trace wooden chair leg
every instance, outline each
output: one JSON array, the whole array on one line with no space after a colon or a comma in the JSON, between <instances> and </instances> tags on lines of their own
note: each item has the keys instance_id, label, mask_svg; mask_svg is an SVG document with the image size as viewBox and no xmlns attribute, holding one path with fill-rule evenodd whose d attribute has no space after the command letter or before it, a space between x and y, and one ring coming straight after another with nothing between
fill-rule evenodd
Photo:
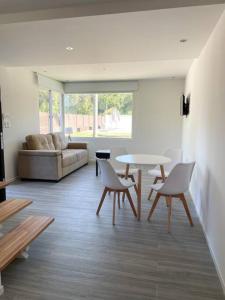
<instances>
[{"instance_id":1,"label":"wooden chair leg","mask_svg":"<svg viewBox=\"0 0 225 300\"><path fill-rule=\"evenodd\" d=\"M135 181L134 175L130 175L130 177L133 183L134 182L135 183L134 188L137 195L138 195L138 189L136 184Z\"/></svg>"},{"instance_id":2,"label":"wooden chair leg","mask_svg":"<svg viewBox=\"0 0 225 300\"><path fill-rule=\"evenodd\" d=\"M168 209L169 205L168 197L166 197L166 202L167 207Z\"/></svg>"},{"instance_id":3,"label":"wooden chair leg","mask_svg":"<svg viewBox=\"0 0 225 300\"><path fill-rule=\"evenodd\" d=\"M170 196L166 197L166 201L168 206L168 233L170 233L171 222L172 208L172 198L173 197Z\"/></svg>"},{"instance_id":4,"label":"wooden chair leg","mask_svg":"<svg viewBox=\"0 0 225 300\"><path fill-rule=\"evenodd\" d=\"M112 224L115 225L115 215L116 201L116 192L114 192L113 199L113 211Z\"/></svg>"},{"instance_id":5,"label":"wooden chair leg","mask_svg":"<svg viewBox=\"0 0 225 300\"><path fill-rule=\"evenodd\" d=\"M135 207L133 203L132 198L128 189L127 189L125 193L126 193L127 197L133 212L134 216L137 217L137 213L135 209Z\"/></svg>"},{"instance_id":6,"label":"wooden chair leg","mask_svg":"<svg viewBox=\"0 0 225 300\"><path fill-rule=\"evenodd\" d=\"M149 201L151 197L153 192L153 189L151 189L148 197L148 199ZM155 177L153 184L156 184L158 180L158 177Z\"/></svg>"},{"instance_id":7,"label":"wooden chair leg","mask_svg":"<svg viewBox=\"0 0 225 300\"><path fill-rule=\"evenodd\" d=\"M96 212L96 215L98 215L102 206L103 203L106 195L108 191L108 190L109 189L105 188L102 195L98 208Z\"/></svg>"},{"instance_id":8,"label":"wooden chair leg","mask_svg":"<svg viewBox=\"0 0 225 300\"><path fill-rule=\"evenodd\" d=\"M124 191L122 197L122 202L126 201L125 200L125 197L126 193Z\"/></svg>"},{"instance_id":9,"label":"wooden chair leg","mask_svg":"<svg viewBox=\"0 0 225 300\"><path fill-rule=\"evenodd\" d=\"M156 197L150 210L147 220L149 221L155 209L161 195L158 193L157 193Z\"/></svg>"},{"instance_id":10,"label":"wooden chair leg","mask_svg":"<svg viewBox=\"0 0 225 300\"><path fill-rule=\"evenodd\" d=\"M187 216L189 220L191 226L194 226L190 212L188 206L186 199L183 193L182 195L181 193L180 198L182 202Z\"/></svg>"},{"instance_id":11,"label":"wooden chair leg","mask_svg":"<svg viewBox=\"0 0 225 300\"><path fill-rule=\"evenodd\" d=\"M118 208L120 209L121 208L120 203L120 192L118 192Z\"/></svg>"}]
</instances>

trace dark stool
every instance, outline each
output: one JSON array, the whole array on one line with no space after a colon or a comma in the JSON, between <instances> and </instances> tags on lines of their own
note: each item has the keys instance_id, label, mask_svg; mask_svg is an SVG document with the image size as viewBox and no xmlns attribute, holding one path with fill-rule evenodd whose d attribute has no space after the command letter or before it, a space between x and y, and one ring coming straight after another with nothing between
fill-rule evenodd
<instances>
[{"instance_id":1,"label":"dark stool","mask_svg":"<svg viewBox=\"0 0 225 300\"><path fill-rule=\"evenodd\" d=\"M101 159L110 159L110 157L111 151L109 150L97 150L96 153L96 158ZM98 163L96 159L96 176L98 176Z\"/></svg>"}]
</instances>

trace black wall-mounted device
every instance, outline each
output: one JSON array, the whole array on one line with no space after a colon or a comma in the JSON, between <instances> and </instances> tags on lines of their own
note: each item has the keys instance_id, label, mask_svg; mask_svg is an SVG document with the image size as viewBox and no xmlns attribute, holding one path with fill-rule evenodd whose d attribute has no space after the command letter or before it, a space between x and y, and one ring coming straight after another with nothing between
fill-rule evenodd
<instances>
[{"instance_id":1,"label":"black wall-mounted device","mask_svg":"<svg viewBox=\"0 0 225 300\"><path fill-rule=\"evenodd\" d=\"M190 93L186 98L185 95L183 95L181 96L180 105L180 110L181 116L188 116L190 111Z\"/></svg>"}]
</instances>

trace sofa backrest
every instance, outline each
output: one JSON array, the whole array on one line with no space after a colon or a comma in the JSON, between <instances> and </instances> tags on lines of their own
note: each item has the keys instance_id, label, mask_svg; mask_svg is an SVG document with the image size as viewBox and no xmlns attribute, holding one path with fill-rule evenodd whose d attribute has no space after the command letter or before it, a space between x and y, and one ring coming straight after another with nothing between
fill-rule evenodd
<instances>
[{"instance_id":1,"label":"sofa backrest","mask_svg":"<svg viewBox=\"0 0 225 300\"><path fill-rule=\"evenodd\" d=\"M65 142L65 138L63 134L64 133L59 132L57 133L53 133L51 134L52 136L53 143L55 147L55 150L62 150L66 149L68 145L66 141Z\"/></svg>"},{"instance_id":2,"label":"sofa backrest","mask_svg":"<svg viewBox=\"0 0 225 300\"><path fill-rule=\"evenodd\" d=\"M28 146L27 142L23 142L22 145L22 149L25 150L29 150L28 147Z\"/></svg>"},{"instance_id":3,"label":"sofa backrest","mask_svg":"<svg viewBox=\"0 0 225 300\"><path fill-rule=\"evenodd\" d=\"M29 135L26 137L27 149L30 150L56 150L55 146L53 142L52 135L50 134L37 134L33 135Z\"/></svg>"}]
</instances>

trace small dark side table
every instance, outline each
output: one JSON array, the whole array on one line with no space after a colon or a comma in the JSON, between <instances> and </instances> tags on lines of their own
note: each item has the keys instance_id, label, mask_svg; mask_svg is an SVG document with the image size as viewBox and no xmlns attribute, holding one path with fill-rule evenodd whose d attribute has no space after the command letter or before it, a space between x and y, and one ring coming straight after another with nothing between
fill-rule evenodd
<instances>
[{"instance_id":1,"label":"small dark side table","mask_svg":"<svg viewBox=\"0 0 225 300\"><path fill-rule=\"evenodd\" d=\"M96 158L101 159L110 159L111 150L110 152L110 150L97 150L96 153ZM96 160L96 176L98 176L99 171L97 159Z\"/></svg>"}]
</instances>

